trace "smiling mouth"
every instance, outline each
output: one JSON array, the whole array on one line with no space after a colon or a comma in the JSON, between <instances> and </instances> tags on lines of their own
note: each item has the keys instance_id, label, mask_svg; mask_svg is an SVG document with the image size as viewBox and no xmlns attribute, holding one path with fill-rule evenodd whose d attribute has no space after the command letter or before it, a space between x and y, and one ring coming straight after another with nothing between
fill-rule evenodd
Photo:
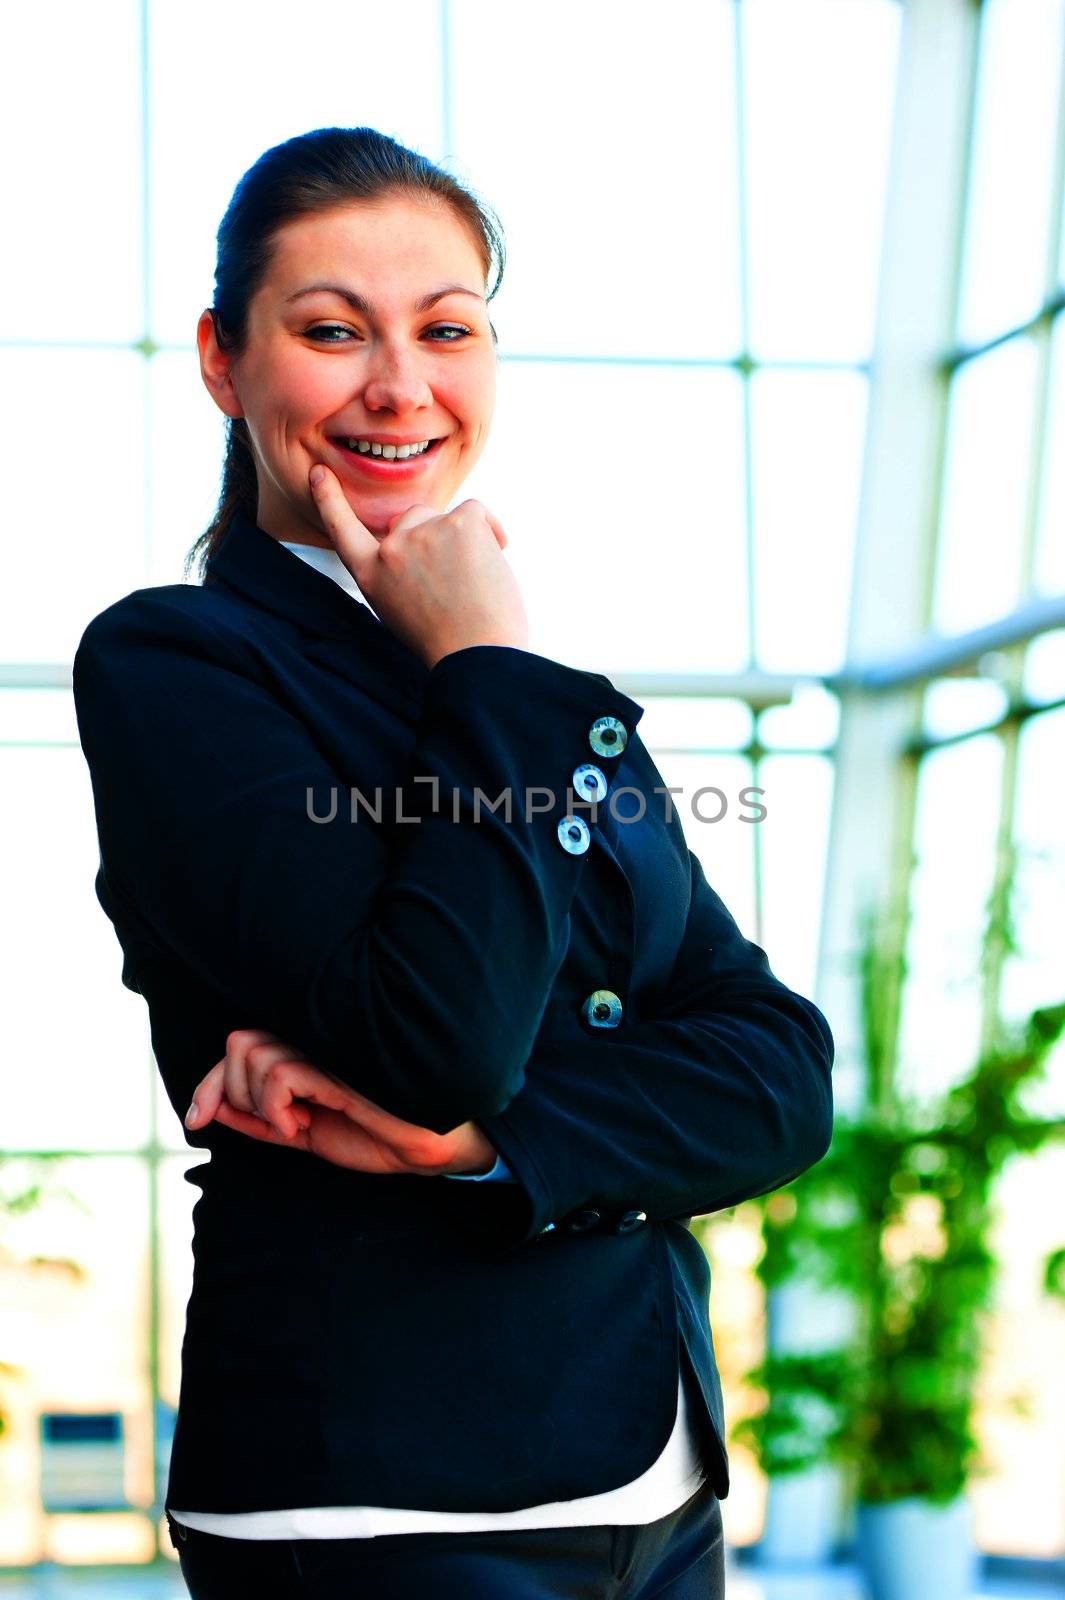
<instances>
[{"instance_id":1,"label":"smiling mouth","mask_svg":"<svg viewBox=\"0 0 1065 1600\"><path fill-rule=\"evenodd\" d=\"M444 442L443 438L431 439L427 448L400 455L395 454L397 447L377 444L360 448L354 441L344 437L333 437L331 442L340 449L360 460L366 460L387 465L391 463L400 466L426 458L436 453L440 445Z\"/></svg>"}]
</instances>

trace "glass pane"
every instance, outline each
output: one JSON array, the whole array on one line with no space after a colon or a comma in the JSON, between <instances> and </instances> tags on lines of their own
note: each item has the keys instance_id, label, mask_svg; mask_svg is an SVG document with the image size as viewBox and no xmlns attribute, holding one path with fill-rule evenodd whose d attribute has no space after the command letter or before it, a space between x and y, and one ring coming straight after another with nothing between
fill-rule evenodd
<instances>
[{"instance_id":1,"label":"glass pane","mask_svg":"<svg viewBox=\"0 0 1065 1600\"><path fill-rule=\"evenodd\" d=\"M712 1269L712 1316L714 1347L722 1383L726 1418L737 1420L753 1411L760 1401L748 1375L765 1356L765 1294L754 1269L763 1253L759 1209L745 1204L735 1209L694 1218L692 1230L705 1249ZM730 1494L721 1504L726 1544L733 1549L753 1545L761 1535L765 1518L766 1482L749 1448L737 1440L730 1442ZM767 1600L763 1570L745 1565L728 1574L728 1600ZM812 1600L809 1583L801 1576L791 1600ZM777 1575L773 1574L773 1600L784 1600L776 1593ZM817 1600L829 1600L819 1581Z\"/></svg>"},{"instance_id":2,"label":"glass pane","mask_svg":"<svg viewBox=\"0 0 1065 1600\"><path fill-rule=\"evenodd\" d=\"M789 704L771 707L761 713L758 724L759 741L768 748L785 749L808 748L829 748L837 740L840 718L840 704L836 695L816 684L800 684L796 688Z\"/></svg>"},{"instance_id":3,"label":"glass pane","mask_svg":"<svg viewBox=\"0 0 1065 1600\"><path fill-rule=\"evenodd\" d=\"M942 511L936 556L933 622L936 629L949 634L966 630L1009 612L1020 600L1022 543L1030 457L1035 353L1031 339L1018 337L959 368L950 390Z\"/></svg>"},{"instance_id":4,"label":"glass pane","mask_svg":"<svg viewBox=\"0 0 1065 1600\"><path fill-rule=\"evenodd\" d=\"M832 0L744 0L739 8L743 44L750 292L751 348L757 359L866 360L871 353L902 8L888 0L841 5Z\"/></svg>"},{"instance_id":5,"label":"glass pane","mask_svg":"<svg viewBox=\"0 0 1065 1600\"><path fill-rule=\"evenodd\" d=\"M1033 639L1026 652L1023 686L1026 697L1034 702L1058 700L1065 697L1065 628L1058 628Z\"/></svg>"},{"instance_id":6,"label":"glass pane","mask_svg":"<svg viewBox=\"0 0 1065 1600\"><path fill-rule=\"evenodd\" d=\"M498 515L509 536L507 555L526 599L532 650L596 671L738 670L747 656L743 494L742 399L740 379L728 370L501 363L493 440L458 496L480 499ZM670 419L683 436L674 443L645 440L642 419ZM579 442L545 431L544 416L579 418Z\"/></svg>"},{"instance_id":7,"label":"glass pane","mask_svg":"<svg viewBox=\"0 0 1065 1600\"><path fill-rule=\"evenodd\" d=\"M843 666L865 433L868 383L860 373L761 372L751 379L753 509L757 606L756 631L758 666L770 671L832 672Z\"/></svg>"},{"instance_id":8,"label":"glass pane","mask_svg":"<svg viewBox=\"0 0 1065 1600\"><path fill-rule=\"evenodd\" d=\"M14 1369L4 1382L5 1440L5 1513L0 1522L0 1563L28 1562L44 1558L126 1562L151 1559L151 1524L139 1511L150 1507L153 1496L148 1365L149 1223L147 1169L138 1158L92 1158L51 1163L4 1162L3 1191L11 1195L39 1180L44 1190L40 1204L21 1215L4 1218L4 1254L0 1262L0 1350ZM126 1503L132 1510L42 1517L41 1415L55 1413L119 1414L123 1437L116 1469L96 1476L94 1489L104 1501Z\"/></svg>"},{"instance_id":9,"label":"glass pane","mask_svg":"<svg viewBox=\"0 0 1065 1600\"><path fill-rule=\"evenodd\" d=\"M491 0L458 0L449 7L452 125L462 174L497 207L507 233L508 261L496 324L503 352L732 358L741 347L733 13L732 0L660 0L653 10L609 0L541 0L534 10L502 6ZM645 434L650 424L672 431L681 417L676 411L633 412L633 425Z\"/></svg>"},{"instance_id":10,"label":"glass pane","mask_svg":"<svg viewBox=\"0 0 1065 1600\"><path fill-rule=\"evenodd\" d=\"M1038 310L1044 298L1049 224L1058 133L1057 122L1065 6L1062 0L984 0L980 14L981 30L975 129L963 268L958 337L963 346L982 343L1026 321Z\"/></svg>"},{"instance_id":11,"label":"glass pane","mask_svg":"<svg viewBox=\"0 0 1065 1600\"><path fill-rule=\"evenodd\" d=\"M1065 595L1065 313L1056 318L1051 332L1050 375L1043 462L1043 479L1040 499L1033 587L1041 594Z\"/></svg>"},{"instance_id":12,"label":"glass pane","mask_svg":"<svg viewBox=\"0 0 1065 1600\"><path fill-rule=\"evenodd\" d=\"M183 557L212 520L219 498L224 450L224 418L203 383L195 350L158 353L148 364L149 398L147 427L149 544L149 583L168 584L184 582Z\"/></svg>"},{"instance_id":13,"label":"glass pane","mask_svg":"<svg viewBox=\"0 0 1065 1600\"><path fill-rule=\"evenodd\" d=\"M676 749L717 749L744 748L750 742L753 731L753 718L749 706L742 701L709 697L648 695L636 697L645 709L639 727L639 736L652 753L664 746Z\"/></svg>"},{"instance_id":14,"label":"glass pane","mask_svg":"<svg viewBox=\"0 0 1065 1600\"><path fill-rule=\"evenodd\" d=\"M133 342L143 336L141 49L138 0L113 0L105 6L62 0L60 4L4 6L0 83L0 137L4 150L4 204L9 245L0 255L0 338ZM62 388L56 388L46 410L52 444L61 426L67 457L81 432L92 438L84 419L100 415L96 406L85 412ZM20 476L8 467L7 485ZM64 465L66 481L79 481Z\"/></svg>"},{"instance_id":15,"label":"glass pane","mask_svg":"<svg viewBox=\"0 0 1065 1600\"><path fill-rule=\"evenodd\" d=\"M325 126L371 125L436 159L442 123L442 76L440 66L440 8L436 0L405 0L399 32L395 13L384 7L352 7L337 0L306 0L297 23L286 0L185 0L180 6L150 0L149 60L153 131L150 145L152 334L157 342L191 344L199 314L212 301L216 231L239 178L267 148L306 131Z\"/></svg>"},{"instance_id":16,"label":"glass pane","mask_svg":"<svg viewBox=\"0 0 1065 1600\"><path fill-rule=\"evenodd\" d=\"M1061 225L1058 256L1058 270L1057 274L1059 287L1065 285L1065 206L1061 212ZM1065 95L1065 84L1061 92Z\"/></svg>"},{"instance_id":17,"label":"glass pane","mask_svg":"<svg viewBox=\"0 0 1065 1600\"><path fill-rule=\"evenodd\" d=\"M193 1229L192 1210L202 1191L187 1180L185 1175L211 1159L210 1154L186 1148L184 1156L166 1158L160 1163L158 1201L158 1238L160 1281L160 1309L159 1382L160 1398L166 1406L176 1410L180 1388L181 1346L184 1335L186 1308L192 1285L193 1260L192 1247ZM165 1488L165 1476L160 1487Z\"/></svg>"},{"instance_id":18,"label":"glass pane","mask_svg":"<svg viewBox=\"0 0 1065 1600\"><path fill-rule=\"evenodd\" d=\"M1021 729L1018 764L1015 833L1016 849L1014 921L1018 952L1005 963L1002 981L1002 1012L1011 1021L1022 1022L1038 1006L1065 1003L1065 971L1061 958L1063 908L1065 904L1065 811L1061 803L1061 757L1065 726L1065 708L1030 718ZM1045 1115L1065 1116L1065 1041L1059 1041L1047 1066L1046 1082L1027 1096L1028 1107Z\"/></svg>"},{"instance_id":19,"label":"glass pane","mask_svg":"<svg viewBox=\"0 0 1065 1600\"><path fill-rule=\"evenodd\" d=\"M4 1144L7 1149L97 1149L137 1147L148 1138L151 1059L147 1008L142 998L121 986L122 953L115 932L94 895L98 849L89 772L79 747L0 748L0 790L5 796L5 826L0 847L0 896L6 913L0 921L0 965L5 974L4 1043L7 1060L22 1064L4 1108Z\"/></svg>"},{"instance_id":20,"label":"glass pane","mask_svg":"<svg viewBox=\"0 0 1065 1600\"><path fill-rule=\"evenodd\" d=\"M996 721L1005 713L1009 701L1005 684L985 679L937 680L927 685L923 705L923 729L928 736L935 739L946 738L978 729Z\"/></svg>"},{"instance_id":21,"label":"glass pane","mask_svg":"<svg viewBox=\"0 0 1065 1600\"><path fill-rule=\"evenodd\" d=\"M775 975L801 994L814 997L834 773L830 762L817 756L783 755L765 757L760 766L759 781L766 791L761 800L767 814L758 827L762 858L764 947Z\"/></svg>"},{"instance_id":22,"label":"glass pane","mask_svg":"<svg viewBox=\"0 0 1065 1600\"><path fill-rule=\"evenodd\" d=\"M1010 1163L996 1187L995 1202L1000 1217L990 1245L999 1271L980 1385L975 1427L990 1471L975 1476L968 1489L973 1504L975 1540L983 1551L1048 1559L1060 1558L1065 1543L1065 1365L1062 1358L1065 1311L1041 1290L1046 1255L1063 1244L1060 1196L1065 1192L1065 1151L1059 1147Z\"/></svg>"},{"instance_id":23,"label":"glass pane","mask_svg":"<svg viewBox=\"0 0 1065 1600\"><path fill-rule=\"evenodd\" d=\"M981 1020L980 954L987 921L987 903L992 884L1000 810L1001 746L996 736L984 735L931 753L922 760L919 772L910 904L911 922L906 951L907 969L900 1029L898 1079L901 1090L925 1099L939 1095L973 1066L979 1048Z\"/></svg>"},{"instance_id":24,"label":"glass pane","mask_svg":"<svg viewBox=\"0 0 1065 1600\"><path fill-rule=\"evenodd\" d=\"M9 527L20 531L12 552L19 578L0 589L0 631L6 660L69 662L85 625L99 610L145 582L143 503L143 357L132 352L30 348L0 351L0 426L9 456L5 479L5 509Z\"/></svg>"},{"instance_id":25,"label":"glass pane","mask_svg":"<svg viewBox=\"0 0 1065 1600\"><path fill-rule=\"evenodd\" d=\"M708 880L748 938L757 938L757 921L754 860L755 823L739 820L757 815L756 806L765 803L765 796L755 795L743 799L740 792L753 785L752 766L746 758L717 753L709 755L657 754L652 751L666 786L681 789L671 800L691 851L699 856Z\"/></svg>"},{"instance_id":26,"label":"glass pane","mask_svg":"<svg viewBox=\"0 0 1065 1600\"><path fill-rule=\"evenodd\" d=\"M72 692L67 688L0 689L0 745L20 743L78 746L79 740Z\"/></svg>"}]
</instances>

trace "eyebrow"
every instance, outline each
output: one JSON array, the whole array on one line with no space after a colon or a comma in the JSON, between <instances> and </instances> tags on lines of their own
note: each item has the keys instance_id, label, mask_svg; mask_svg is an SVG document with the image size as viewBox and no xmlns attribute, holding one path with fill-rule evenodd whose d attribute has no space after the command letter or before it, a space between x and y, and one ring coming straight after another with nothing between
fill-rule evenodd
<instances>
[{"instance_id":1,"label":"eyebrow","mask_svg":"<svg viewBox=\"0 0 1065 1600\"><path fill-rule=\"evenodd\" d=\"M356 292L334 282L318 282L300 289L286 298L286 304L307 295L318 292L332 293L343 299L357 312L371 317L376 314L376 308L372 302ZM449 294L458 293L468 294L484 303L484 296L462 285L448 284L420 298L414 305L415 312L424 311Z\"/></svg>"}]
</instances>

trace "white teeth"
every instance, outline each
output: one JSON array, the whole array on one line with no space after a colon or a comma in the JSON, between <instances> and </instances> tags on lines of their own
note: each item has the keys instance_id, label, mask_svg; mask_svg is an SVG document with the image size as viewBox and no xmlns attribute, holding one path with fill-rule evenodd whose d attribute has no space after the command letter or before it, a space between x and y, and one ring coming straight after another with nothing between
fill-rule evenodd
<instances>
[{"instance_id":1,"label":"white teeth","mask_svg":"<svg viewBox=\"0 0 1065 1600\"><path fill-rule=\"evenodd\" d=\"M397 446L349 438L346 442L348 448L362 454L371 454L388 459L404 459L424 453L431 441L424 441L410 445Z\"/></svg>"}]
</instances>

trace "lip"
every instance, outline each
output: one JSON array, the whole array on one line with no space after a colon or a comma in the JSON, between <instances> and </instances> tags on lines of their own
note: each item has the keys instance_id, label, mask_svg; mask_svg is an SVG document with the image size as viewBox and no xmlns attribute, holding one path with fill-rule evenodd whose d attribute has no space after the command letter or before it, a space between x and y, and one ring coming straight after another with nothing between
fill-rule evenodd
<instances>
[{"instance_id":1,"label":"lip","mask_svg":"<svg viewBox=\"0 0 1065 1600\"><path fill-rule=\"evenodd\" d=\"M386 461L381 457L358 454L349 450L334 438L330 438L328 442L334 455L351 474L379 481L401 481L415 477L428 466L439 452L439 447L444 441L440 438L428 451L402 461L394 460ZM367 436L375 442L400 444L420 442L424 435L417 438L397 439L372 435Z\"/></svg>"}]
</instances>

